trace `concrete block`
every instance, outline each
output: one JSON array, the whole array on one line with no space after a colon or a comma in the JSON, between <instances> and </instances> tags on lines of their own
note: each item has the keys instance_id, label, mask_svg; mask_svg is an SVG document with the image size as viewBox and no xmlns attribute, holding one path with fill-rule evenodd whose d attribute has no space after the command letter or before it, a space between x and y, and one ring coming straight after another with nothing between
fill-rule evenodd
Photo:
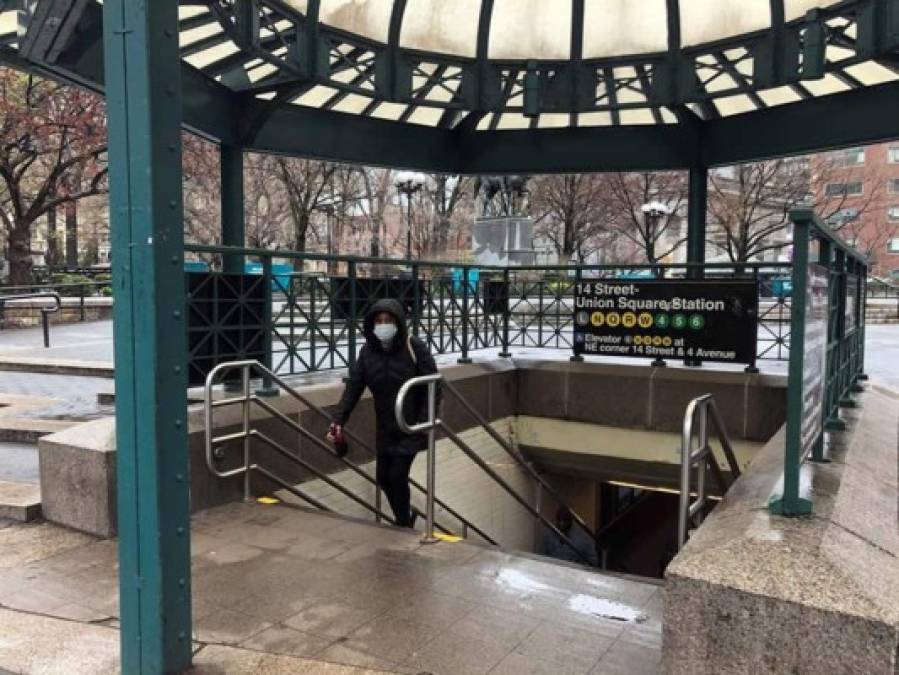
<instances>
[{"instance_id":1,"label":"concrete block","mask_svg":"<svg viewBox=\"0 0 899 675\"><path fill-rule=\"evenodd\" d=\"M58 433L43 437L38 444L43 516L48 520L88 533L103 537L115 536L117 526L116 487L115 426L114 419L105 418L77 425Z\"/></svg>"},{"instance_id":2,"label":"concrete block","mask_svg":"<svg viewBox=\"0 0 899 675\"><path fill-rule=\"evenodd\" d=\"M803 465L803 482L812 486L813 518L787 518L771 515L765 505L772 494L781 490L784 434L780 432L766 445L716 509L698 530L666 570L666 603L664 613L663 662L668 675L736 673L896 673L899 650L899 540L896 494L899 409L894 398L872 391L862 395L860 413L850 418L848 431L827 440L832 463Z\"/></svg>"}]
</instances>

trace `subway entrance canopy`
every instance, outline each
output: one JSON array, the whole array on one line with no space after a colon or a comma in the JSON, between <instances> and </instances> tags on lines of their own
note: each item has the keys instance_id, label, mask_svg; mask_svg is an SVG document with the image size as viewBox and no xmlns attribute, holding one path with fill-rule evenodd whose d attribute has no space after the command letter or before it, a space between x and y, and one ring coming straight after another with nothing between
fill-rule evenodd
<instances>
[{"instance_id":1,"label":"subway entrance canopy","mask_svg":"<svg viewBox=\"0 0 899 675\"><path fill-rule=\"evenodd\" d=\"M718 165L896 137L899 116L899 5L893 0L746 0L735 2L708 0L331 0L185 0L177 4L185 123L195 131L225 144L265 151L446 172L535 172L681 168ZM0 40L6 60L25 59L95 89L103 87L102 5L95 0L1 0Z\"/></svg>"},{"instance_id":2,"label":"subway entrance canopy","mask_svg":"<svg viewBox=\"0 0 899 675\"><path fill-rule=\"evenodd\" d=\"M452 173L517 173L679 169L690 170L689 261L703 260L707 169L713 166L899 138L899 0L197 0L0 0L0 61L20 69L37 71L102 92L107 98L115 329L116 412L122 669L126 674L182 672L191 662L189 470L186 424L187 397L181 135L184 127L221 145L223 244L243 246L242 156L248 150Z\"/></svg>"}]
</instances>

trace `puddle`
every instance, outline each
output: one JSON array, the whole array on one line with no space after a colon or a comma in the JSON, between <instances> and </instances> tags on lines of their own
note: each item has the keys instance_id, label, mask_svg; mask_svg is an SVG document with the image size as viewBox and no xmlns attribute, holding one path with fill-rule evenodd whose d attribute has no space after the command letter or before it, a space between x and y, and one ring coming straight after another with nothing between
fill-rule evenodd
<instances>
[{"instance_id":1,"label":"puddle","mask_svg":"<svg viewBox=\"0 0 899 675\"><path fill-rule=\"evenodd\" d=\"M550 586L540 582L528 575L519 571L512 569L504 568L498 573L497 578L498 582L515 590L523 592L532 593L550 590Z\"/></svg>"},{"instance_id":2,"label":"puddle","mask_svg":"<svg viewBox=\"0 0 899 675\"><path fill-rule=\"evenodd\" d=\"M569 609L579 613L617 621L642 623L647 620L647 616L638 610L623 603L582 594L572 596L568 603Z\"/></svg>"}]
</instances>

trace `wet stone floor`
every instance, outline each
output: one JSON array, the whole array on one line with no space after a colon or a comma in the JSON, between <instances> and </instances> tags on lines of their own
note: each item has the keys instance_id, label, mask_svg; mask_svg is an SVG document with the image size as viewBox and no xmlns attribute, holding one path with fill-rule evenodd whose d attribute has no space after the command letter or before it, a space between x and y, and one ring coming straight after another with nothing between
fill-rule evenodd
<instances>
[{"instance_id":1,"label":"wet stone floor","mask_svg":"<svg viewBox=\"0 0 899 675\"><path fill-rule=\"evenodd\" d=\"M206 651L226 646L256 652L400 673L602 675L657 673L660 669L662 590L660 585L612 576L462 543L419 544L418 535L281 505L231 504L194 515L192 527L194 636L199 660ZM0 609L66 619L97 626L117 627L116 542L98 540L44 523L0 528ZM0 639L0 668L9 667L4 647Z\"/></svg>"}]
</instances>

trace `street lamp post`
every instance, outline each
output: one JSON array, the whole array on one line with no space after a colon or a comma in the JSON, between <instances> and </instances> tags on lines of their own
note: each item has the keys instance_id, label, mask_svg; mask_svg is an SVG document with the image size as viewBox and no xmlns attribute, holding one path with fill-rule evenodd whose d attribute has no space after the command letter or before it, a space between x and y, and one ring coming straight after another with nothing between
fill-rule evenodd
<instances>
[{"instance_id":1,"label":"street lamp post","mask_svg":"<svg viewBox=\"0 0 899 675\"><path fill-rule=\"evenodd\" d=\"M328 256L327 265L328 276L333 275L336 271L336 266L332 257L334 253L333 228L333 218L335 214L335 202L329 202L312 207L326 215L326 251Z\"/></svg>"},{"instance_id":2,"label":"street lamp post","mask_svg":"<svg viewBox=\"0 0 899 675\"><path fill-rule=\"evenodd\" d=\"M662 217L667 216L671 214L671 210L666 204L656 201L652 201L641 206L641 210L646 220L648 238L652 240L654 247L659 222ZM663 273L663 268L657 268L653 270L656 277L661 277Z\"/></svg>"},{"instance_id":3,"label":"street lamp post","mask_svg":"<svg viewBox=\"0 0 899 675\"><path fill-rule=\"evenodd\" d=\"M670 215L671 211L667 205L657 201L653 201L642 205L641 210L646 220L647 232L647 239L651 240L654 247L659 220L664 216ZM660 357L657 357L652 363L652 367L664 367L668 364ZM663 268L658 267L653 269L654 275L657 279L663 277ZM653 258L656 254L653 250Z\"/></svg>"},{"instance_id":4,"label":"street lamp post","mask_svg":"<svg viewBox=\"0 0 899 675\"><path fill-rule=\"evenodd\" d=\"M425 176L419 173L415 172L402 171L397 174L395 184L398 192L406 196L407 214L406 253L406 258L411 260L412 256L412 216L411 201L414 194L421 190L425 183Z\"/></svg>"}]
</instances>

